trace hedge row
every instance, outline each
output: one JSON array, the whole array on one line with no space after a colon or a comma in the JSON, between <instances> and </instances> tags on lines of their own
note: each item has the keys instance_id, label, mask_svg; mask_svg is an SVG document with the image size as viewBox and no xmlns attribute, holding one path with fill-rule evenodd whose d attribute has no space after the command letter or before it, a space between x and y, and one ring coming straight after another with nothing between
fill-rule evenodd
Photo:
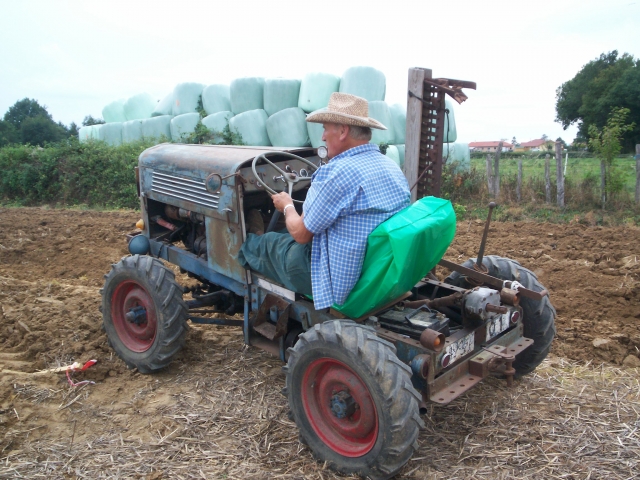
<instances>
[{"instance_id":1,"label":"hedge row","mask_svg":"<svg viewBox=\"0 0 640 480\"><path fill-rule=\"evenodd\" d=\"M142 151L153 144L147 143L134 143L111 147L102 142L79 143L75 137L66 141L47 145L43 148L26 145L17 145L0 148L0 202L27 206L44 204L69 206L78 205L108 208L139 208L136 189L134 168Z\"/></svg>"}]
</instances>

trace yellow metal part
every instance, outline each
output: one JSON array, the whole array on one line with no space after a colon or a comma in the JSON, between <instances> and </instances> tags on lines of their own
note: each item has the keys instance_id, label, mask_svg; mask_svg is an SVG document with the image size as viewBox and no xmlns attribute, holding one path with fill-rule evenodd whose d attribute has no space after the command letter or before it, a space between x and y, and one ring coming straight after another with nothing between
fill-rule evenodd
<instances>
[{"instance_id":1,"label":"yellow metal part","mask_svg":"<svg viewBox=\"0 0 640 480\"><path fill-rule=\"evenodd\" d=\"M143 219L141 219L137 222L136 223L135 227L141 230L144 230L145 224Z\"/></svg>"}]
</instances>

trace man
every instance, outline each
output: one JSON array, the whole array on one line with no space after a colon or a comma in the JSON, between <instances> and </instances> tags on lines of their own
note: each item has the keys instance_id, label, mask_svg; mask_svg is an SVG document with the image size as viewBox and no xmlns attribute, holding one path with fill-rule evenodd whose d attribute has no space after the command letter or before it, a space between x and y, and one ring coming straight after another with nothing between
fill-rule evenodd
<instances>
[{"instance_id":1,"label":"man","mask_svg":"<svg viewBox=\"0 0 640 480\"><path fill-rule=\"evenodd\" d=\"M324 130L322 138L326 145L330 161L315 172L303 206L303 214L299 215L290 196L284 192L272 196L276 209L284 214L288 233L249 234L240 251L239 259L242 264L282 283L288 288L300 293L313 295L316 310L343 304L360 275L369 234L380 224L397 212L408 206L410 202L409 188L403 173L393 161L380 153L378 146L370 143L372 128L387 130L385 126L368 116L368 102L357 96L341 93L333 93L327 108L309 115L306 122L322 123Z\"/></svg>"}]
</instances>

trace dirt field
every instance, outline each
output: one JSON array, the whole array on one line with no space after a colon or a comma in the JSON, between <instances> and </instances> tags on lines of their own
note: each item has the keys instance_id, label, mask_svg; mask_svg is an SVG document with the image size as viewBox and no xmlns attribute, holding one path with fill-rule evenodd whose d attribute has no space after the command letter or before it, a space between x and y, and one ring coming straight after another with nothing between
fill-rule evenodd
<instances>
[{"instance_id":1,"label":"dirt field","mask_svg":"<svg viewBox=\"0 0 640 480\"><path fill-rule=\"evenodd\" d=\"M138 218L137 213L29 209L0 209L0 478L32 477L53 478L337 478L313 459L308 449L297 441L297 428L287 417L288 406L280 391L284 383L280 361L242 343L241 331L227 327L191 327L186 348L168 369L149 377L129 370L112 352L101 329L100 289L109 266L127 254L124 237ZM603 228L576 224L494 223L486 252L514 258L536 273L546 287L557 310L557 335L550 358L534 373L507 390L503 382L491 379L446 407L432 407L419 441L420 448L398 478L542 478L558 476L569 478L630 478L640 475L640 378L638 373L640 348L640 229L632 227ZM445 257L459 263L476 254L483 226L481 222L459 223L456 239ZM71 388L63 374L33 375L38 370L96 358L98 364L74 376L75 381L90 380L96 383Z\"/></svg>"}]
</instances>

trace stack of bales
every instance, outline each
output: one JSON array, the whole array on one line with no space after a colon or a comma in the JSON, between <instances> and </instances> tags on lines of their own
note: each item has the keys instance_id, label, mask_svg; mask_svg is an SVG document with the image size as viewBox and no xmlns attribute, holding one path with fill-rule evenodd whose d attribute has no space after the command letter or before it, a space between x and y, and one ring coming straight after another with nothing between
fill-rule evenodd
<instances>
[{"instance_id":1,"label":"stack of bales","mask_svg":"<svg viewBox=\"0 0 640 480\"><path fill-rule=\"evenodd\" d=\"M369 103L369 116L383 123L388 130L373 129L372 143L388 143L387 155L402 168L404 164L406 120L406 106L399 104L389 105L385 102L386 80L382 72L371 67L353 67L346 70L341 77L326 73L309 73L301 80L294 79L250 77L233 80L230 85L213 84L206 86L199 83L182 83L177 85L171 93L158 102L147 94L136 95L125 101L112 102L103 109L103 117L107 123L101 126L83 127L80 131L80 140L99 139L113 145L143 139L170 139L175 142L181 142L194 132L199 123L219 134L229 127L232 132L240 134L245 145L256 146L297 147L311 146L316 148L324 144L322 140L323 126L319 124L306 122L306 116L310 113L326 108L331 94L335 92L349 93L365 98ZM455 142L457 135L452 103L447 97L446 105L449 112L445 119L445 143ZM451 154L455 151L459 163L468 165L468 148L459 146L444 149ZM223 143L222 135L215 135L213 143Z\"/></svg>"}]
</instances>

